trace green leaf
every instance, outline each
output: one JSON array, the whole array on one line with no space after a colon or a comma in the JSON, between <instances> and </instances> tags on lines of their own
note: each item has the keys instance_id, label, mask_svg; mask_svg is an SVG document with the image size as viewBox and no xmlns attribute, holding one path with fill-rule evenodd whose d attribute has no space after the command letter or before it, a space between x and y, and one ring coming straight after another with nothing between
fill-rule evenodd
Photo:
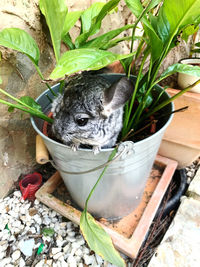
<instances>
[{"instance_id":1,"label":"green leaf","mask_svg":"<svg viewBox=\"0 0 200 267\"><path fill-rule=\"evenodd\" d=\"M0 33L0 45L16 50L28 56L34 64L38 65L39 57L40 59L40 54L39 49L34 39L27 33L23 30L16 28L5 28L7 29L3 29Z\"/></svg>"},{"instance_id":2,"label":"green leaf","mask_svg":"<svg viewBox=\"0 0 200 267\"><path fill-rule=\"evenodd\" d=\"M13 107L9 107L8 110L8 112L12 113L13 111L14 113L15 108Z\"/></svg>"},{"instance_id":3,"label":"green leaf","mask_svg":"<svg viewBox=\"0 0 200 267\"><path fill-rule=\"evenodd\" d=\"M0 84L2 84L2 78L0 76Z\"/></svg>"},{"instance_id":4,"label":"green leaf","mask_svg":"<svg viewBox=\"0 0 200 267\"><path fill-rule=\"evenodd\" d=\"M196 66L189 65L185 64L177 63L168 67L161 75L157 81L158 82L162 80L170 75L171 75L177 72L186 74L195 76L200 77L200 67Z\"/></svg>"},{"instance_id":5,"label":"green leaf","mask_svg":"<svg viewBox=\"0 0 200 267\"><path fill-rule=\"evenodd\" d=\"M40 105L32 98L28 96L24 96L19 99L21 101L30 107L34 108L35 109L42 112L42 109Z\"/></svg>"},{"instance_id":6,"label":"green leaf","mask_svg":"<svg viewBox=\"0 0 200 267\"><path fill-rule=\"evenodd\" d=\"M139 17L142 12L143 12L144 8L142 5L140 0L125 0L126 4L128 7L137 18ZM141 20L145 25L153 31L154 31L154 30L151 25L151 24L148 20L146 16L144 16ZM163 0L152 0L150 5L148 9L147 8L147 12L151 9L152 9L162 1Z\"/></svg>"},{"instance_id":7,"label":"green leaf","mask_svg":"<svg viewBox=\"0 0 200 267\"><path fill-rule=\"evenodd\" d=\"M193 25L189 25L187 26L182 30L182 34L181 35L182 39L187 42L188 41L188 37L191 35L192 35L198 31L199 27L197 24L197 26Z\"/></svg>"},{"instance_id":8,"label":"green leaf","mask_svg":"<svg viewBox=\"0 0 200 267\"><path fill-rule=\"evenodd\" d=\"M88 213L84 210L81 215L80 222L80 228L91 250L92 250L99 255L104 259L109 262L117 266L121 267L125 267L125 263L121 256L119 254L114 247L112 241L110 237L100 225L96 223L93 217Z\"/></svg>"},{"instance_id":9,"label":"green leaf","mask_svg":"<svg viewBox=\"0 0 200 267\"><path fill-rule=\"evenodd\" d=\"M64 53L62 57L60 59L56 67L53 71L50 76L51 79L56 79L79 71L88 70L97 70L102 68L114 62L115 61L132 56L134 53L126 55L123 55L115 54L109 51L106 51L93 48L80 48L82 49L77 49L68 51Z\"/></svg>"},{"instance_id":10,"label":"green leaf","mask_svg":"<svg viewBox=\"0 0 200 267\"><path fill-rule=\"evenodd\" d=\"M100 11L97 16L93 17L92 19L90 28L86 31L81 34L76 38L75 43L76 48L78 48L83 45L84 45L87 39L92 35L98 32L101 26L101 23L104 18L111 10L115 9L118 4L120 0L111 0L109 1L103 5ZM85 27L83 24L82 25L82 27ZM82 14L81 18L83 16Z\"/></svg>"},{"instance_id":11,"label":"green leaf","mask_svg":"<svg viewBox=\"0 0 200 267\"><path fill-rule=\"evenodd\" d=\"M199 9L200 5L199 4L199 0L181 0L177 1L165 0L159 12L158 17L158 21L157 26L159 34L163 41L166 41L173 38L175 35L179 33L181 29L182 29L186 26L192 24L196 24L198 23L200 18Z\"/></svg>"},{"instance_id":12,"label":"green leaf","mask_svg":"<svg viewBox=\"0 0 200 267\"><path fill-rule=\"evenodd\" d=\"M73 12L68 12L65 18L65 20L62 32L62 38L64 37L75 24L80 17L83 12L84 11L71 11Z\"/></svg>"},{"instance_id":13,"label":"green leaf","mask_svg":"<svg viewBox=\"0 0 200 267\"><path fill-rule=\"evenodd\" d=\"M72 41L71 37L69 33L66 34L66 35L62 37L62 41L67 45L70 50L75 49L75 47Z\"/></svg>"},{"instance_id":14,"label":"green leaf","mask_svg":"<svg viewBox=\"0 0 200 267\"><path fill-rule=\"evenodd\" d=\"M60 52L61 38L63 30L63 27L67 13L68 10L64 0L40 0L40 9L43 14L45 17L50 33L53 46L56 59L56 61L58 61L60 57Z\"/></svg>"},{"instance_id":15,"label":"green leaf","mask_svg":"<svg viewBox=\"0 0 200 267\"><path fill-rule=\"evenodd\" d=\"M94 18L96 19L97 15L99 14L102 9L102 8L105 4L106 3L96 2L98 3L93 3L89 8L85 10L81 16L82 28L81 27L82 33L88 32L91 28ZM100 25L99 24L97 28L100 28L101 24ZM101 23L101 21L97 22L100 23Z\"/></svg>"},{"instance_id":16,"label":"green leaf","mask_svg":"<svg viewBox=\"0 0 200 267\"><path fill-rule=\"evenodd\" d=\"M108 42L108 43L101 47L101 49L106 50L115 46L121 42L125 41L129 41L133 39L136 40L140 39L140 37L138 36L136 36L132 38L132 36L127 36L125 37L119 38L115 38L115 39Z\"/></svg>"},{"instance_id":17,"label":"green leaf","mask_svg":"<svg viewBox=\"0 0 200 267\"><path fill-rule=\"evenodd\" d=\"M200 47L200 42L198 42L196 43L195 44L196 47Z\"/></svg>"},{"instance_id":18,"label":"green leaf","mask_svg":"<svg viewBox=\"0 0 200 267\"><path fill-rule=\"evenodd\" d=\"M143 27L146 34L148 36L147 43L149 43L149 46L151 50L152 56L152 60L154 61L159 57L162 50L163 46L162 42L157 33L155 27L152 26L157 23L156 21L156 17L154 16L150 13L149 16L149 20L145 14L141 19L142 24L143 22ZM125 0L125 1L127 5L135 16L138 18L140 16L144 9L142 5L140 0ZM147 10L147 12L151 9L153 8L161 2L161 0L153 0Z\"/></svg>"},{"instance_id":19,"label":"green leaf","mask_svg":"<svg viewBox=\"0 0 200 267\"><path fill-rule=\"evenodd\" d=\"M121 28L110 31L104 34L89 41L81 47L87 48L91 47L96 48L101 48L106 45L108 45L108 42L113 39L113 38L117 36L122 32L133 27L133 25L126 25L122 27Z\"/></svg>"},{"instance_id":20,"label":"green leaf","mask_svg":"<svg viewBox=\"0 0 200 267\"><path fill-rule=\"evenodd\" d=\"M53 228L48 228L46 227L42 229L42 233L43 235L52 237L53 236L55 232Z\"/></svg>"}]
</instances>

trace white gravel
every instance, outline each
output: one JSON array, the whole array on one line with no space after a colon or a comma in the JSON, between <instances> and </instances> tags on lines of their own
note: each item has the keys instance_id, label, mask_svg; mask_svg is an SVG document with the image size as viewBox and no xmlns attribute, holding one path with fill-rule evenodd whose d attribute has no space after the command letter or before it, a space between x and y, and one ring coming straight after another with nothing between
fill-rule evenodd
<instances>
[{"instance_id":1,"label":"white gravel","mask_svg":"<svg viewBox=\"0 0 200 267\"><path fill-rule=\"evenodd\" d=\"M11 196L0 200L0 267L9 267L13 266L24 267L28 266L37 267L46 267L50 266L55 267L82 267L86 266L99 267L109 267L114 266L105 261L100 257L92 252L88 247L80 232L79 227L66 219L41 203L36 199L33 204L27 200L25 202L21 197L21 191L15 191ZM39 254L37 253L41 246L43 246L42 252Z\"/></svg>"}]
</instances>

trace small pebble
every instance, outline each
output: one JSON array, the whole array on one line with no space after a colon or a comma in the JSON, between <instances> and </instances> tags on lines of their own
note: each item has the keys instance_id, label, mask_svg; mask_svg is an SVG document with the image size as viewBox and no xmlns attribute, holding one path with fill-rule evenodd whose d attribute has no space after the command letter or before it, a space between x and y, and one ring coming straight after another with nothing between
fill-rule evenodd
<instances>
[{"instance_id":1,"label":"small pebble","mask_svg":"<svg viewBox=\"0 0 200 267\"><path fill-rule=\"evenodd\" d=\"M20 258L21 254L20 250L16 250L16 252L15 250L11 256L14 261L16 261Z\"/></svg>"}]
</instances>

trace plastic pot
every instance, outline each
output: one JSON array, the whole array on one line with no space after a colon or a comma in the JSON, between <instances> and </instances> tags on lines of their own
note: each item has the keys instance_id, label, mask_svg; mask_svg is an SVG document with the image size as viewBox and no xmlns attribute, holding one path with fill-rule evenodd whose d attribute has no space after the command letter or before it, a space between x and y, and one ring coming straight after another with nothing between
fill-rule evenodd
<instances>
[{"instance_id":1,"label":"plastic pot","mask_svg":"<svg viewBox=\"0 0 200 267\"><path fill-rule=\"evenodd\" d=\"M182 90L190 85L191 85L198 80L200 78L192 75L182 73L178 73L178 85L179 85ZM200 67L200 58L187 58L189 59L184 59L180 61L180 63L184 64L195 65L199 65ZM200 93L200 84L195 85L190 91L191 92Z\"/></svg>"},{"instance_id":2,"label":"plastic pot","mask_svg":"<svg viewBox=\"0 0 200 267\"><path fill-rule=\"evenodd\" d=\"M141 141L135 143L131 142L124 142L120 147L122 154L116 161L111 163L97 187L88 204L88 211L97 217L103 217L107 219L116 219L124 216L130 213L136 208L140 201L145 187L146 181L149 175L157 153L163 135L172 118L172 115L163 119L161 129L151 136ZM79 207L83 208L87 197L103 169L99 169L85 174L74 174L74 173L87 171L103 164L107 161L112 149L103 149L100 153L96 155L89 149L83 149L73 152L70 147L55 141L44 135L42 132L44 122L40 119L36 118L31 118L32 125L36 131L42 138L49 151L58 170L72 198ZM48 89L35 100L42 106L44 112L47 113L51 106L46 95L52 96ZM104 74L103 76L110 81L113 82L124 76L119 74ZM170 104L164 108L164 113L170 113L173 109L173 105ZM162 101L169 98L168 93L163 93L160 100ZM162 89L161 87L157 86L155 91L155 95L159 95ZM59 84L51 88L58 93ZM65 172L74 172L71 174ZM136 79L132 77L133 81Z\"/></svg>"}]
</instances>

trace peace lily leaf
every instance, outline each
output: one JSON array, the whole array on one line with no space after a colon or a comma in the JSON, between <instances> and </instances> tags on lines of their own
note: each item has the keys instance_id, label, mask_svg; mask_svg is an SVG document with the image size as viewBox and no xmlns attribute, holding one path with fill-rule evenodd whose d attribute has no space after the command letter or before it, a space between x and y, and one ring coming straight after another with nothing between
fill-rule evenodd
<instances>
[{"instance_id":1,"label":"peace lily leaf","mask_svg":"<svg viewBox=\"0 0 200 267\"><path fill-rule=\"evenodd\" d=\"M69 33L68 33L62 37L62 41L67 45L70 50L75 49L75 47L72 41L71 37Z\"/></svg>"},{"instance_id":2,"label":"peace lily leaf","mask_svg":"<svg viewBox=\"0 0 200 267\"><path fill-rule=\"evenodd\" d=\"M107 45L109 41L113 39L113 38L117 36L122 32L133 27L133 25L127 25L125 26L115 30L113 30L100 36L93 39L89 41L83 46L81 47L87 48L85 47L89 48L87 47L101 48L106 45Z\"/></svg>"},{"instance_id":3,"label":"peace lily leaf","mask_svg":"<svg viewBox=\"0 0 200 267\"><path fill-rule=\"evenodd\" d=\"M95 253L96 253L109 262L117 266L123 267L125 266L125 262L124 261L119 254L115 249L112 243L112 241L110 237L100 225L96 223L93 217L88 213L84 210L81 215L80 222L80 228L91 250L95 251Z\"/></svg>"},{"instance_id":4,"label":"peace lily leaf","mask_svg":"<svg viewBox=\"0 0 200 267\"><path fill-rule=\"evenodd\" d=\"M196 47L200 47L200 42L196 43L195 44Z\"/></svg>"},{"instance_id":5,"label":"peace lily leaf","mask_svg":"<svg viewBox=\"0 0 200 267\"><path fill-rule=\"evenodd\" d=\"M158 82L162 80L170 75L171 75L177 72L191 75L195 76L200 77L200 67L196 66L189 65L185 64L176 63L168 67L161 75L157 81Z\"/></svg>"},{"instance_id":6,"label":"peace lily leaf","mask_svg":"<svg viewBox=\"0 0 200 267\"><path fill-rule=\"evenodd\" d=\"M142 24L143 22L143 26L144 30L150 41L150 48L152 52L152 60L155 61L159 56L162 50L163 46L162 42L159 37L156 31L153 26L152 22L156 23L153 20L154 17L150 12L149 17L150 20L148 20L145 14L141 19ZM140 16L144 9L142 5L140 0L125 0L125 1L127 5L135 16L138 18ZM161 0L152 0L151 3L146 12L153 8L161 2ZM152 46L151 44L153 43L154 45Z\"/></svg>"},{"instance_id":7,"label":"peace lily leaf","mask_svg":"<svg viewBox=\"0 0 200 267\"><path fill-rule=\"evenodd\" d=\"M101 47L101 49L106 50L115 46L121 42L125 41L129 41L133 39L133 40L137 40L141 38L138 36L136 36L132 38L132 36L127 36L125 37L119 38L115 38L115 39L108 42L108 43Z\"/></svg>"},{"instance_id":8,"label":"peace lily leaf","mask_svg":"<svg viewBox=\"0 0 200 267\"><path fill-rule=\"evenodd\" d=\"M40 105L36 102L35 101L34 99L28 96L24 96L19 99L19 100L31 107L37 110L42 112L42 109Z\"/></svg>"},{"instance_id":9,"label":"peace lily leaf","mask_svg":"<svg viewBox=\"0 0 200 267\"><path fill-rule=\"evenodd\" d=\"M64 0L40 0L40 9L41 11L45 17L50 33L53 46L56 59L56 61L58 61L60 56L61 34L62 36L63 27L67 13L68 10Z\"/></svg>"},{"instance_id":10,"label":"peace lily leaf","mask_svg":"<svg viewBox=\"0 0 200 267\"><path fill-rule=\"evenodd\" d=\"M16 50L28 56L34 64L38 65L39 57L40 59L40 54L39 49L34 39L27 33L23 30L16 28L4 28L0 33L0 45Z\"/></svg>"},{"instance_id":11,"label":"peace lily leaf","mask_svg":"<svg viewBox=\"0 0 200 267\"><path fill-rule=\"evenodd\" d=\"M182 34L181 35L182 39L186 41L187 42L189 36L192 35L198 31L199 27L197 24L197 26L193 25L189 25L187 26L182 30Z\"/></svg>"},{"instance_id":12,"label":"peace lily leaf","mask_svg":"<svg viewBox=\"0 0 200 267\"><path fill-rule=\"evenodd\" d=\"M89 8L85 10L81 16L82 28L81 27L82 33L87 32L89 31L92 25L93 19L97 17L97 16L100 12L102 8L105 4L105 3L98 2L93 4L92 4ZM100 29L100 24L99 27Z\"/></svg>"},{"instance_id":13,"label":"peace lily leaf","mask_svg":"<svg viewBox=\"0 0 200 267\"><path fill-rule=\"evenodd\" d=\"M73 12L68 12L66 16L62 32L62 38L64 37L75 24L80 17L83 12L84 11L71 11Z\"/></svg>"},{"instance_id":14,"label":"peace lily leaf","mask_svg":"<svg viewBox=\"0 0 200 267\"><path fill-rule=\"evenodd\" d=\"M165 0L159 12L157 25L160 36L164 41L166 41L173 38L176 34L178 34L180 30L184 28L186 25L198 23L199 19L200 19L199 10L199 0L181 0L177 1Z\"/></svg>"},{"instance_id":15,"label":"peace lily leaf","mask_svg":"<svg viewBox=\"0 0 200 267\"><path fill-rule=\"evenodd\" d=\"M140 0L125 0L126 4L128 7L137 18L138 18L143 11L144 7L142 5ZM141 20L145 25L153 31L154 31L153 27L151 25L146 16L144 16ZM153 8L161 2L161 0L152 0L150 5L147 10L147 12L151 9ZM155 31L154 33L156 34Z\"/></svg>"},{"instance_id":16,"label":"peace lily leaf","mask_svg":"<svg viewBox=\"0 0 200 267\"><path fill-rule=\"evenodd\" d=\"M72 50L65 52L61 58L60 59L56 67L53 71L50 76L51 79L56 79L79 71L88 70L97 70L102 68L114 62L115 61L132 56L135 53L133 53L126 55L115 54L109 51L106 51L93 48L81 48L83 49L78 49Z\"/></svg>"},{"instance_id":17,"label":"peace lily leaf","mask_svg":"<svg viewBox=\"0 0 200 267\"><path fill-rule=\"evenodd\" d=\"M103 5L100 11L97 16L93 17L91 23L91 28L81 34L76 38L75 43L76 48L82 47L80 46L84 44L89 37L94 34L97 33L101 26L101 23L104 18L108 13L114 9L115 9L118 4L120 0L111 0L109 1Z\"/></svg>"}]
</instances>

